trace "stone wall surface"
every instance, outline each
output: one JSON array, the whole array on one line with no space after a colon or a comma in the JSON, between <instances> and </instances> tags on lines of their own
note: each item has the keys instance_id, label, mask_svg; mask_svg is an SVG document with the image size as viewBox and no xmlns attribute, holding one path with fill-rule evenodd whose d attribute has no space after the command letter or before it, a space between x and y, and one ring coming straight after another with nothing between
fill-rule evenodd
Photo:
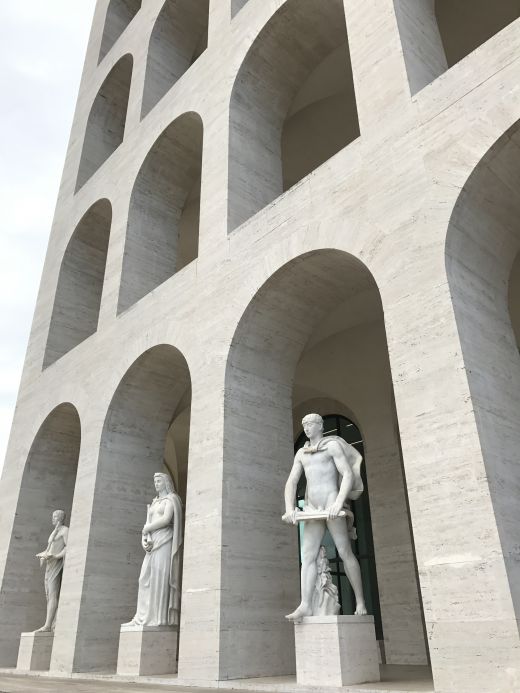
<instances>
[{"instance_id":1,"label":"stone wall surface","mask_svg":"<svg viewBox=\"0 0 520 693\"><path fill-rule=\"evenodd\" d=\"M119 590L117 579L104 583L98 562L137 566L135 555L110 553L110 531L127 531L121 516L134 502L141 513L146 474L161 461L160 442L191 382L191 396L179 677L196 682L292 673L295 665L293 635L282 617L298 592L295 537L280 524L283 484L292 460L293 408L324 396L351 410L364 430L383 616L387 623L389 657L404 663L425 663L429 651L436 692L509 691L520 688L518 521L519 517L518 406L520 359L507 308L508 275L520 247L518 213L520 92L517 85L520 56L520 18L446 70L429 4L397 0L347 0L322 4L344 8L360 135L289 189L283 190L279 168L268 170L278 153L272 149L254 172L229 159L237 133L247 132L257 159L262 151L254 133L270 134L263 146L280 147L282 95L273 91L273 121L266 103L236 102L241 67L275 72L284 60L289 74L293 57L283 46L298 46L297 27L313 23L295 11L295 0L209 0L208 47L141 119L149 37L164 2L147 0L99 61L108 0L98 0L0 488L0 664L15 667L19 632L31 627L26 618L10 619L14 564L23 573L36 567L16 554L16 531L30 537L34 517L19 511L28 502L23 481L29 453L48 415L69 402L80 417L81 433L67 555L51 665L54 672L115 671L117 640L105 647L119 615L115 606L97 641L96 596L105 590ZM128 292L140 299L118 311L131 196L147 154L170 124L188 111L199 115L203 126L198 256L141 297L143 282ZM61 264L79 223L98 200L108 200L113 213L96 331L43 368L58 287ZM133 63L123 141L75 192L89 114L111 69L127 54ZM151 380L124 379L143 353L173 346L180 357L153 366ZM360 368L346 367L338 380L320 365L333 356L337 365L350 354ZM48 481L57 473L51 459L41 478L42 498L55 502ZM270 193L262 201L249 199L252 182ZM255 41L261 33L269 38L271 50L260 52ZM67 457L72 446L58 440L50 448ZM29 587L29 603L38 603L37 587ZM327 324L337 302L346 308ZM117 468L117 486L105 485Z\"/></svg>"}]
</instances>

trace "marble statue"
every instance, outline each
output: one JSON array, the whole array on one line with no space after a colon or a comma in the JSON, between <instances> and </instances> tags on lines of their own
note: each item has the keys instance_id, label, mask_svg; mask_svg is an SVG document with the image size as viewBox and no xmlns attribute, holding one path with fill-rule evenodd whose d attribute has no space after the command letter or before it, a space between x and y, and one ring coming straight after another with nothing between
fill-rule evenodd
<instances>
[{"instance_id":1,"label":"marble statue","mask_svg":"<svg viewBox=\"0 0 520 693\"><path fill-rule=\"evenodd\" d=\"M52 515L52 523L54 528L49 537L46 549L35 556L39 558L41 566L45 565L45 573L44 580L47 605L45 624L35 632L48 632L54 630L55 620L59 598L63 566L67 543L68 535L68 527L63 524L65 520L65 512L62 510L55 510Z\"/></svg>"},{"instance_id":2,"label":"marble statue","mask_svg":"<svg viewBox=\"0 0 520 693\"><path fill-rule=\"evenodd\" d=\"M317 569L317 577L311 603L312 615L338 615L340 610L340 605L338 597L338 589L332 580L329 563L326 553L326 548L322 545L319 550L316 563Z\"/></svg>"},{"instance_id":3,"label":"marble statue","mask_svg":"<svg viewBox=\"0 0 520 693\"><path fill-rule=\"evenodd\" d=\"M324 532L328 529L343 562L346 574L354 591L356 602L356 615L363 615L367 613L364 599L360 567L352 549L351 540L355 535L353 516L347 501L356 499L363 493L363 484L360 474L362 456L339 436L323 436L323 418L317 414L309 414L302 419L305 435L310 439L295 455L293 466L285 487L285 512L281 519L286 523L295 524L301 521L305 522L302 544L301 590L301 602L295 611L285 617L289 620L297 622L304 617L314 615L312 602L318 571L317 563ZM305 473L307 484L304 509L300 510L295 505L297 487L301 474Z\"/></svg>"},{"instance_id":4,"label":"marble statue","mask_svg":"<svg viewBox=\"0 0 520 693\"><path fill-rule=\"evenodd\" d=\"M153 478L157 495L147 507L147 518L143 528L141 541L145 554L139 579L137 606L135 615L131 621L123 626L174 626L179 624L180 604L180 547L182 543L182 506L181 499L175 491L172 479L168 474L156 473Z\"/></svg>"}]
</instances>

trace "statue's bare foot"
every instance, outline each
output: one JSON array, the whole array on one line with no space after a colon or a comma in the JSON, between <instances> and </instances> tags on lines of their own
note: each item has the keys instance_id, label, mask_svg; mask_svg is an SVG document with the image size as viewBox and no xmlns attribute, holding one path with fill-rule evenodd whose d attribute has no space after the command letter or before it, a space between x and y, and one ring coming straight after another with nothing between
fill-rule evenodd
<instances>
[{"instance_id":1,"label":"statue's bare foot","mask_svg":"<svg viewBox=\"0 0 520 693\"><path fill-rule=\"evenodd\" d=\"M355 614L356 615L367 615L367 610L366 606L364 602L359 602L356 607Z\"/></svg>"},{"instance_id":2,"label":"statue's bare foot","mask_svg":"<svg viewBox=\"0 0 520 693\"><path fill-rule=\"evenodd\" d=\"M36 633L51 632L51 627L45 625L35 631L34 632Z\"/></svg>"},{"instance_id":3,"label":"statue's bare foot","mask_svg":"<svg viewBox=\"0 0 520 693\"><path fill-rule=\"evenodd\" d=\"M312 615L312 610L307 605L301 604L295 611L290 614L285 616L286 619L290 621L296 622L301 620L305 617Z\"/></svg>"}]
</instances>

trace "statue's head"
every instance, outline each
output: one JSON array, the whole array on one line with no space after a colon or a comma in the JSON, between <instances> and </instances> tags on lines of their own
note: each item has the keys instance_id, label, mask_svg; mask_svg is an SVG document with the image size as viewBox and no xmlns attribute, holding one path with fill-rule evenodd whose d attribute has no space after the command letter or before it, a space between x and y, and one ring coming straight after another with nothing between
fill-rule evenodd
<instances>
[{"instance_id":1,"label":"statue's head","mask_svg":"<svg viewBox=\"0 0 520 693\"><path fill-rule=\"evenodd\" d=\"M323 419L320 415L315 413L312 413L307 415L302 419L302 423L305 435L309 438L323 432Z\"/></svg>"},{"instance_id":2,"label":"statue's head","mask_svg":"<svg viewBox=\"0 0 520 693\"><path fill-rule=\"evenodd\" d=\"M169 475L165 473L154 473L154 482L155 488L158 493L164 491L169 494L175 492L173 481Z\"/></svg>"},{"instance_id":3,"label":"statue's head","mask_svg":"<svg viewBox=\"0 0 520 693\"><path fill-rule=\"evenodd\" d=\"M62 509L58 509L53 512L52 518L52 522L55 527L58 524L62 524L65 520L66 515L65 511L61 510Z\"/></svg>"}]
</instances>

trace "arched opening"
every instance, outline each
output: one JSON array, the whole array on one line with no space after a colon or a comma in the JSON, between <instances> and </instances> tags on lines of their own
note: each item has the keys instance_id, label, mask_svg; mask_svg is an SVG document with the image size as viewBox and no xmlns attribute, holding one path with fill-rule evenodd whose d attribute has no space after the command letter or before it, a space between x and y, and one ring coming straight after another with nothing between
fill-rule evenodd
<instances>
[{"instance_id":1,"label":"arched opening","mask_svg":"<svg viewBox=\"0 0 520 693\"><path fill-rule=\"evenodd\" d=\"M510 318L516 341L517 348L520 352L520 253L518 253L512 267L509 282L509 290L508 303Z\"/></svg>"},{"instance_id":2,"label":"arched opening","mask_svg":"<svg viewBox=\"0 0 520 693\"><path fill-rule=\"evenodd\" d=\"M318 3L308 0L288 0L273 16L254 41L241 66L233 87L230 109L229 192L228 224L230 232L360 135L343 4L342 0L324 0Z\"/></svg>"},{"instance_id":3,"label":"arched opening","mask_svg":"<svg viewBox=\"0 0 520 693\"><path fill-rule=\"evenodd\" d=\"M492 3L486 0L399 0L394 0L397 18L400 30L405 62L412 94L416 93L520 16L520 3L516 0L498 0Z\"/></svg>"},{"instance_id":4,"label":"arched opening","mask_svg":"<svg viewBox=\"0 0 520 693\"><path fill-rule=\"evenodd\" d=\"M370 506L386 663L392 664L427 664L427 653L402 464L381 301L373 276L361 262L340 250L319 250L296 258L276 272L256 294L243 315L234 336L226 373L223 523L223 544L233 548L222 557L222 629L233 634L223 640L235 653L225 674L230 678L245 676L274 676L294 672L292 628L283 617L299 604L298 546L296 533L281 523L283 492L294 454L293 445L303 415L312 411L324 414L334 412L358 421L363 430L366 470L370 492ZM252 661L245 655L250 650L263 654ZM261 624L254 623L260 612Z\"/></svg>"},{"instance_id":5,"label":"arched opening","mask_svg":"<svg viewBox=\"0 0 520 693\"><path fill-rule=\"evenodd\" d=\"M497 564L505 565L509 580L511 595L517 618L520 612L520 563L516 560L520 519L520 467L518 463L518 451L520 447L520 429L518 413L518 395L520 391L519 316L520 287L519 272L520 232L520 198L518 194L518 182L520 178L520 121L517 121L484 155L464 185L451 216L446 243L446 269L479 438L480 451L486 472L469 486L478 503L481 497L491 498L503 555L497 555L495 543L489 549L484 540L490 531L488 526L479 528L476 516L474 532L479 538L479 560L477 565L469 564L466 572L475 571L493 581ZM490 622L494 619L493 601L481 616ZM472 614L472 601L463 606Z\"/></svg>"},{"instance_id":6,"label":"arched opening","mask_svg":"<svg viewBox=\"0 0 520 693\"><path fill-rule=\"evenodd\" d=\"M189 371L185 360L178 350L168 345L159 345L149 350L136 360L126 373L116 391L109 407L102 434L85 571L88 578L84 585L78 625L74 671L114 671L116 667L120 626L132 619L136 608L139 575L143 557L141 532L146 516L146 508L154 496L153 474L166 468L171 474L185 503L191 388Z\"/></svg>"},{"instance_id":7,"label":"arched opening","mask_svg":"<svg viewBox=\"0 0 520 693\"><path fill-rule=\"evenodd\" d=\"M435 0L435 11L448 66L450 67L462 59L520 16L520 2L516 0L495 0L491 3L487 0L459 0L455 2L451 0Z\"/></svg>"},{"instance_id":8,"label":"arched opening","mask_svg":"<svg viewBox=\"0 0 520 693\"><path fill-rule=\"evenodd\" d=\"M0 664L5 667L16 666L20 636L21 632L33 631L45 624L46 600L44 586L44 575L34 555L46 549L48 539L53 529L51 519L54 510L61 509L66 512L66 524L69 524L74 492L81 436L80 420L77 412L72 404L64 403L55 408L47 417L41 426L29 451L23 474L5 567L0 597Z\"/></svg>"},{"instance_id":9,"label":"arched opening","mask_svg":"<svg viewBox=\"0 0 520 693\"><path fill-rule=\"evenodd\" d=\"M81 219L70 240L65 251L60 269L44 358L43 367L47 367L96 331L97 327L103 286L112 215L111 205L108 200L104 199L94 204Z\"/></svg>"},{"instance_id":10,"label":"arched opening","mask_svg":"<svg viewBox=\"0 0 520 693\"><path fill-rule=\"evenodd\" d=\"M98 63L102 60L119 38L141 8L141 0L110 0L107 10Z\"/></svg>"},{"instance_id":11,"label":"arched opening","mask_svg":"<svg viewBox=\"0 0 520 693\"><path fill-rule=\"evenodd\" d=\"M138 174L131 197L118 308L118 312L122 312L196 258L198 253L198 241L203 127L198 114L189 112L176 119L161 135L147 156Z\"/></svg>"},{"instance_id":12,"label":"arched opening","mask_svg":"<svg viewBox=\"0 0 520 693\"><path fill-rule=\"evenodd\" d=\"M103 83L95 99L88 117L75 190L78 191L119 146L123 142L133 62L132 56L127 54L116 63Z\"/></svg>"},{"instance_id":13,"label":"arched opening","mask_svg":"<svg viewBox=\"0 0 520 693\"><path fill-rule=\"evenodd\" d=\"M145 116L199 57L207 47L209 0L166 0L158 16L151 34L148 52L141 118Z\"/></svg>"}]
</instances>

